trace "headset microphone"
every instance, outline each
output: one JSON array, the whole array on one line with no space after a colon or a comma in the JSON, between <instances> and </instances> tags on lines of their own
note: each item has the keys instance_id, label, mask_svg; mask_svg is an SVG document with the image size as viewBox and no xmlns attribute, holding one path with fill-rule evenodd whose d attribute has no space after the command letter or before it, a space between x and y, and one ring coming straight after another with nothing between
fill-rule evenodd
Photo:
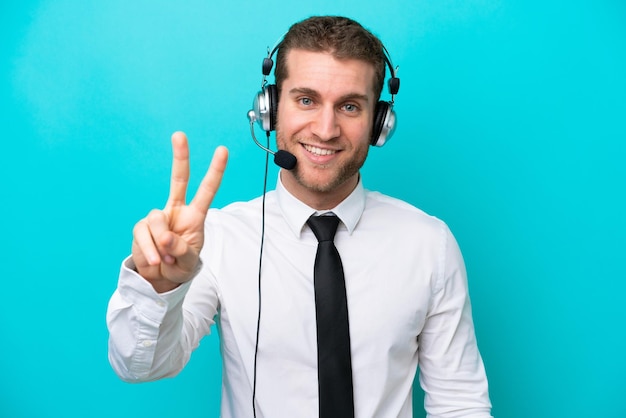
<instances>
[{"instance_id":1,"label":"headset microphone","mask_svg":"<svg viewBox=\"0 0 626 418\"><path fill-rule=\"evenodd\" d=\"M275 152L264 146L256 139L254 132L254 123L257 119L254 110L250 110L247 115L250 121L250 125L251 135L256 145L268 153L272 154L274 157L274 163L280 167L288 170L292 170L296 165L297 161L296 157L292 154L284 150L279 150Z\"/></svg>"}]
</instances>

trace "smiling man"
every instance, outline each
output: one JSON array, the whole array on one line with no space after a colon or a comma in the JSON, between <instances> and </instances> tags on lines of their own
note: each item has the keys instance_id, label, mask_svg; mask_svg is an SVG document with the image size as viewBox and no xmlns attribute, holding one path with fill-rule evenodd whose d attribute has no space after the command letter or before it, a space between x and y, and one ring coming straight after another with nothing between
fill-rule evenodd
<instances>
[{"instance_id":1,"label":"smiling man","mask_svg":"<svg viewBox=\"0 0 626 418\"><path fill-rule=\"evenodd\" d=\"M388 61L382 42L355 21L340 17L313 17L293 25L282 41L277 53L275 100L269 113L274 115L278 149L293 155L298 163L291 169L281 169L276 189L253 201L233 203L222 209L209 209L226 167L227 150L220 146L192 202L185 203L190 166L187 139L181 132L172 135L173 158L170 194L164 210L153 210L134 227L132 254L122 265L118 286L108 306L107 321L110 330L109 360L120 377L133 383L177 375L201 340L217 324L223 359L222 417L341 417L412 417L412 387L418 366L429 418L467 417L486 418L491 416L487 380L475 336L463 259L453 236L443 222L402 201L365 189L359 171L366 159L370 145L379 143L380 124L386 122L390 108L379 101Z\"/></svg>"}]
</instances>

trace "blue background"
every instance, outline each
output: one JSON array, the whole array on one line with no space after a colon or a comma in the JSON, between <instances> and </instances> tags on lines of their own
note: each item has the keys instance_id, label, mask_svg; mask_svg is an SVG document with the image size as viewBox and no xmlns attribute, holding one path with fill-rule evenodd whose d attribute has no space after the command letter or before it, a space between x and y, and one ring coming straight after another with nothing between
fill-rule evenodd
<instances>
[{"instance_id":1,"label":"blue background","mask_svg":"<svg viewBox=\"0 0 626 418\"><path fill-rule=\"evenodd\" d=\"M404 199L445 220L456 235L466 258L478 338L489 376L496 418L626 417L625 249L626 3L617 0L573 1L486 0L388 1L245 2L241 1L4 1L0 7L0 93L2 212L0 335L0 411L1 417L124 417L219 416L220 365L217 335L206 338L186 369L175 379L140 385L121 383L108 366L105 309L116 283L120 262L129 253L132 226L153 207L162 207L168 192L171 132L184 129L190 138L193 191L208 165L213 148L222 143L231 149L231 161L215 205L252 198L261 192L264 154L252 144L245 115L261 82L260 63L266 51L294 22L313 14L343 14L355 18L382 38L399 68L402 87L395 103L400 123L394 139L382 149L373 149L363 172L366 186ZM416 390L415 417L423 417L421 391Z\"/></svg>"}]
</instances>

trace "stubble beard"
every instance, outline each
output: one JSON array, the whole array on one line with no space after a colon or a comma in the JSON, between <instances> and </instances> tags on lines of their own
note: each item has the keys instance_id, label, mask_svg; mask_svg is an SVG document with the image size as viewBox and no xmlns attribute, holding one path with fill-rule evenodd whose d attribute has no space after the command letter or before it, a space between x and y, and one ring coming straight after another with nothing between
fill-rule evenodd
<instances>
[{"instance_id":1,"label":"stubble beard","mask_svg":"<svg viewBox=\"0 0 626 418\"><path fill-rule=\"evenodd\" d=\"M369 145L357 150L356 154L349 160L340 166L333 169L326 166L318 166L316 170L334 170L333 175L322 181L319 177L307 178L306 173L307 169L302 169L302 165L297 163L295 167L291 172L298 184L311 191L317 193L328 193L333 191L339 187L359 172L365 161L369 150ZM289 151L284 136L277 130L276 138L278 149ZM308 142L301 137L292 137L290 143L298 147L301 142Z\"/></svg>"}]
</instances>

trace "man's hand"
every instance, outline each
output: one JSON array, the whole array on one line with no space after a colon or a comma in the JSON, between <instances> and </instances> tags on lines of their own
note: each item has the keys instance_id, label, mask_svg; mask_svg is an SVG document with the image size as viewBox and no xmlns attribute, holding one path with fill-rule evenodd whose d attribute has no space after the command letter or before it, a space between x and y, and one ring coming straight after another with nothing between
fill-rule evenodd
<instances>
[{"instance_id":1,"label":"man's hand","mask_svg":"<svg viewBox=\"0 0 626 418\"><path fill-rule=\"evenodd\" d=\"M153 210L135 225L133 232L132 257L139 274L151 283L157 292L161 293L175 288L180 284L190 280L199 260L199 254L204 242L204 223L209 208L221 182L228 158L228 151L222 145L215 150L211 164L195 196L189 205L185 204L189 177L189 151L185 133L177 132L172 135L173 159L169 197L163 210Z\"/></svg>"}]
</instances>

